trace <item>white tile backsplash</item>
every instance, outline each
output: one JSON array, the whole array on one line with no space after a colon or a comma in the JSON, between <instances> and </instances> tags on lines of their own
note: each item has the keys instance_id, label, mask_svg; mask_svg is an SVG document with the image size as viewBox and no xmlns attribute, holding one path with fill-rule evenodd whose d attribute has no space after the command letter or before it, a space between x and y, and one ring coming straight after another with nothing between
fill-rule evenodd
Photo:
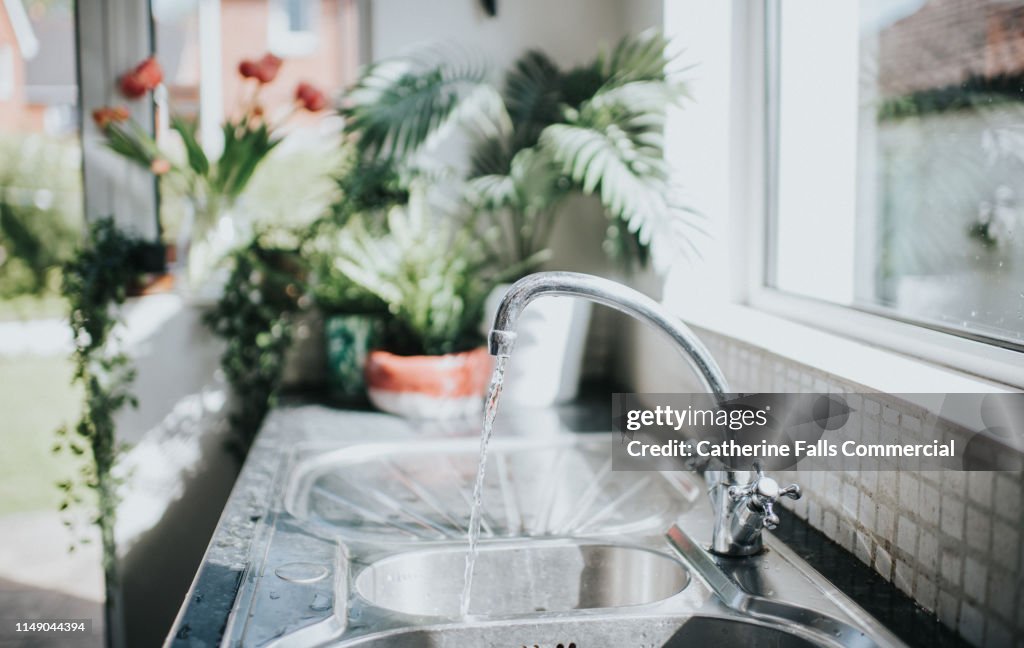
<instances>
[{"instance_id":1,"label":"white tile backsplash","mask_svg":"<svg viewBox=\"0 0 1024 648\"><path fill-rule=\"evenodd\" d=\"M780 480L800 482L806 497L798 502L783 502L792 511L851 552L976 646L1024 645L1024 546L1021 542L1024 531L1024 478L1017 473L899 472L867 469L888 466L864 461L859 471L776 474ZM870 390L719 335L699 330L737 392L818 392L866 394L856 405L862 437L869 443L876 438L909 439L937 424L918 407L883 394L872 395ZM662 391L698 390L697 383L666 385ZM949 423L938 422L940 433L953 436L964 433Z\"/></svg>"}]
</instances>

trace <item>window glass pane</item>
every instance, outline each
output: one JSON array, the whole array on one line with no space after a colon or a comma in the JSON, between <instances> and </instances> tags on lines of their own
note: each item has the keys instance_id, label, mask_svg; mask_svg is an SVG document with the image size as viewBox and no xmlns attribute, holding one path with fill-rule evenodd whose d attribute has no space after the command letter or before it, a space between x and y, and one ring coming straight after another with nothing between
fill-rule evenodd
<instances>
[{"instance_id":1,"label":"window glass pane","mask_svg":"<svg viewBox=\"0 0 1024 648\"><path fill-rule=\"evenodd\" d=\"M59 287L58 265L69 256L80 237L82 217L81 156L78 122L74 13L70 0L14 0L0 4L0 320L13 315L35 315L37 308L54 317L62 311L55 297Z\"/></svg>"},{"instance_id":2,"label":"window glass pane","mask_svg":"<svg viewBox=\"0 0 1024 648\"><path fill-rule=\"evenodd\" d=\"M869 0L821 3L808 0L779 2L778 139L778 188L770 283L784 291L867 309L974 335L1017 343L1024 342L1024 136L1024 0Z\"/></svg>"},{"instance_id":3,"label":"window glass pane","mask_svg":"<svg viewBox=\"0 0 1024 648\"><path fill-rule=\"evenodd\" d=\"M238 117L253 102L260 104L269 123L281 125L284 140L259 167L245 190L240 211L255 224L270 222L300 224L319 215L327 204L334 188L329 176L340 155L337 136L341 122L329 113L316 115L294 110L295 90L300 81L311 83L333 97L354 80L359 64L356 0L327 0L291 2L276 0L222 0L218 4L179 0L152 0L158 59L164 67L167 90L167 113L198 121L201 142L215 160L219 153L220 131L224 118ZM165 181L161 187L161 218L168 238L173 241L184 216L183 190ZM258 59L270 51L284 60L274 81L258 88L254 80L243 79L238 70L241 61ZM302 47L275 47L275 17L283 17L286 28L292 18L308 25L315 37L301 41ZM173 151L177 144L175 134L164 129L157 136Z\"/></svg>"},{"instance_id":4,"label":"window glass pane","mask_svg":"<svg viewBox=\"0 0 1024 648\"><path fill-rule=\"evenodd\" d=\"M56 592L45 592L49 614L92 618L96 629L102 617L100 604L86 604L86 599L102 600L103 584L92 575L100 556L83 546L72 562L60 562L70 535L50 537L61 497L53 485L78 473L83 464L69 452L53 453L54 430L75 420L82 404L81 389L71 384L72 366L66 305L60 297L60 264L69 258L81 238L83 207L74 14L70 0L0 0L0 386L0 449L0 514L5 525L17 525L19 533L0 537L0 550L6 559L0 567L0 583L29 579L8 589L12 592L43 592L45 580L31 575L43 571L11 559L17 556L33 555L74 570L75 599ZM14 539L18 537L40 540L29 555ZM27 525L9 515L27 515L38 521ZM0 605L8 612L19 608L17 599ZM19 609L31 611L27 600ZM60 600L74 601L73 608Z\"/></svg>"},{"instance_id":5,"label":"window glass pane","mask_svg":"<svg viewBox=\"0 0 1024 648\"><path fill-rule=\"evenodd\" d=\"M313 30L312 11L312 4L311 0L285 0L285 9L287 16L288 30L294 32L306 32Z\"/></svg>"}]
</instances>

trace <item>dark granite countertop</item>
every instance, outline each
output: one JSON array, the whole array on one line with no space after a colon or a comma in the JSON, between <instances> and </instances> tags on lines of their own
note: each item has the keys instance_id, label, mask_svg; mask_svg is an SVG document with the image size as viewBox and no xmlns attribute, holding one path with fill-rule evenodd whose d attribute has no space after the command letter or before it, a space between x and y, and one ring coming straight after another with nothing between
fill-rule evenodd
<instances>
[{"instance_id":1,"label":"dark granite countertop","mask_svg":"<svg viewBox=\"0 0 1024 648\"><path fill-rule=\"evenodd\" d=\"M255 441L229 499L188 596L165 644L176 647L218 647L229 623L238 591L246 575L247 562L259 520L266 514L281 483L278 473L290 448L301 442L352 442L366 439L345 438L345 422L372 416L377 440L408 438L412 433L451 436L472 434L472 422L438 423L412 423L383 414L353 410L341 410L293 402L272 412ZM795 516L786 514L775 535L910 646L961 646L967 644L916 603L844 549ZM581 432L607 430L611 416L607 391L588 391L604 395L583 397L579 402L544 412L548 425L558 425Z\"/></svg>"},{"instance_id":2,"label":"dark granite countertop","mask_svg":"<svg viewBox=\"0 0 1024 648\"><path fill-rule=\"evenodd\" d=\"M969 646L961 637L940 622L936 616L923 608L855 556L795 515L786 511L780 513L781 523L772 533L829 580L839 589L867 611L911 647L938 648Z\"/></svg>"}]
</instances>

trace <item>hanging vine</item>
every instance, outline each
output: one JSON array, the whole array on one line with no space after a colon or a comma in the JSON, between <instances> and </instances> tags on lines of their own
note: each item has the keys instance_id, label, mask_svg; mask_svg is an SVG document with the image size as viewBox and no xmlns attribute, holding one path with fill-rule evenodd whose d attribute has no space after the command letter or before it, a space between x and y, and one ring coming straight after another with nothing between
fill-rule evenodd
<instances>
[{"instance_id":1,"label":"hanging vine","mask_svg":"<svg viewBox=\"0 0 1024 648\"><path fill-rule=\"evenodd\" d=\"M127 288L138 278L138 260L140 251L148 244L120 232L110 218L93 223L86 243L65 266L62 291L69 305L69 318L74 347L72 357L74 365L73 382L82 386L84 393L82 413L78 421L58 429L54 452L71 454L84 460L77 474L57 484L63 496L59 506L62 513L86 504L86 493L95 492L96 510L91 520L100 530L106 587L108 614L119 599L119 578L114 530L116 522L119 481L113 470L121 449L116 439L115 416L125 406L137 407L137 400L129 391L135 375L129 356L118 343L115 329L120 323L118 307L125 301Z\"/></svg>"},{"instance_id":2,"label":"hanging vine","mask_svg":"<svg viewBox=\"0 0 1024 648\"><path fill-rule=\"evenodd\" d=\"M225 340L226 348L221 357L221 366L237 401L229 416L231 431L230 448L242 458L255 437L264 418L274 403L281 385L285 364L285 356L293 340L294 316L303 306L305 268L297 252L298 241L280 245L275 238L283 233L265 231L258 234L246 245L233 252L230 259L232 270L222 295L216 306L204 319L214 333Z\"/></svg>"}]
</instances>

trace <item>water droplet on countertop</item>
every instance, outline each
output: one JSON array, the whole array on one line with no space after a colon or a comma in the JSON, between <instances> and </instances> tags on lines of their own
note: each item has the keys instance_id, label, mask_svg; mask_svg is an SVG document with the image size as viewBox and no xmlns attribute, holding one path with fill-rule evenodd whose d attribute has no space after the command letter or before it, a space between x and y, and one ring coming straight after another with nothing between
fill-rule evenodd
<instances>
[{"instance_id":1,"label":"water droplet on countertop","mask_svg":"<svg viewBox=\"0 0 1024 648\"><path fill-rule=\"evenodd\" d=\"M312 602L309 607L311 610L318 611L324 611L329 610L332 606L332 597L326 594L317 592Z\"/></svg>"},{"instance_id":2,"label":"water droplet on countertop","mask_svg":"<svg viewBox=\"0 0 1024 648\"><path fill-rule=\"evenodd\" d=\"M287 581L303 584L312 583L322 580L328 575L329 570L326 566L314 563L302 562L294 562L282 565L276 568L274 573L280 578Z\"/></svg>"}]
</instances>

